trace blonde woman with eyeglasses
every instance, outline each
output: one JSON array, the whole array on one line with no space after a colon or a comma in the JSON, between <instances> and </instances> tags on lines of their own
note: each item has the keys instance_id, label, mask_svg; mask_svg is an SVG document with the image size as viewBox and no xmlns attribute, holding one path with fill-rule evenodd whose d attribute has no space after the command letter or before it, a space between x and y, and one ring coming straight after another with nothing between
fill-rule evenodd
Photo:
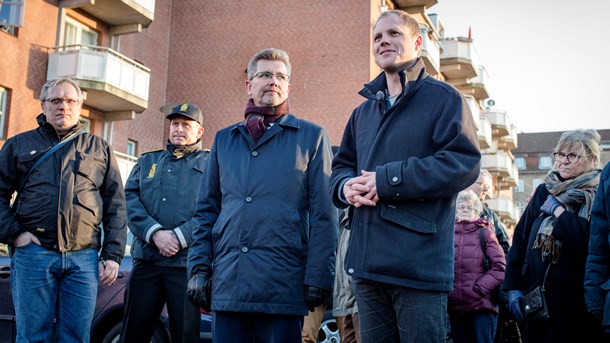
<instances>
[{"instance_id":1,"label":"blonde woman with eyeglasses","mask_svg":"<svg viewBox=\"0 0 610 343\"><path fill-rule=\"evenodd\" d=\"M515 229L512 246L508 254L506 276L503 289L508 291L510 312L516 320L520 321L523 327L522 333L524 342L548 343L575 342L601 342L592 320L588 317L584 300L584 280L586 259L588 251L591 209L599 181L600 167L600 135L594 130L585 130L579 129L563 133L552 153L554 160L553 168L547 174L544 181L536 190ZM532 312L533 304L526 302L523 296L540 286L544 286L544 297L547 307L548 319L534 322Z\"/></svg>"}]
</instances>

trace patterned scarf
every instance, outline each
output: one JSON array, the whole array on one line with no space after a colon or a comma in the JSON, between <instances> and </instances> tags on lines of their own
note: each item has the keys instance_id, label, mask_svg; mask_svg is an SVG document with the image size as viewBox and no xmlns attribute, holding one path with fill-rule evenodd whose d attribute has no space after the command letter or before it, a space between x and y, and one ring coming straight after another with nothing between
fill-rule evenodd
<instances>
[{"instance_id":1,"label":"patterned scarf","mask_svg":"<svg viewBox=\"0 0 610 343\"><path fill-rule=\"evenodd\" d=\"M290 106L287 98L283 103L282 103L274 107L259 107L255 105L252 99L249 99L245 111L245 117L244 126L257 144L259 140L267 130L268 125L275 122L279 117L290 112Z\"/></svg>"},{"instance_id":2,"label":"patterned scarf","mask_svg":"<svg viewBox=\"0 0 610 343\"><path fill-rule=\"evenodd\" d=\"M591 209L599 181L599 175L602 170L594 169L572 179L566 180L562 180L557 171L550 171L545 178L545 183L548 191L560 201L568 212L574 213L579 207L578 216L590 221ZM556 264L558 260L562 244L559 240L555 239L552 234L555 221L554 216L547 216L542 222L538 231L536 240L532 248L540 248L542 253L542 259L550 255L552 263Z\"/></svg>"}]
</instances>

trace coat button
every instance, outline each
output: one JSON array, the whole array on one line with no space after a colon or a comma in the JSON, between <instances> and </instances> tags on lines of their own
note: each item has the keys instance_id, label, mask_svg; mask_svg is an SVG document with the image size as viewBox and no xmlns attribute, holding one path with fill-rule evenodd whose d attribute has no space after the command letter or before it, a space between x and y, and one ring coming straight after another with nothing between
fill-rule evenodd
<instances>
[{"instance_id":1,"label":"coat button","mask_svg":"<svg viewBox=\"0 0 610 343\"><path fill-rule=\"evenodd\" d=\"M354 269L352 268L350 268L347 270L349 274L353 274L354 273Z\"/></svg>"},{"instance_id":2,"label":"coat button","mask_svg":"<svg viewBox=\"0 0 610 343\"><path fill-rule=\"evenodd\" d=\"M248 252L248 248L246 247L242 247L241 250L243 253L247 253Z\"/></svg>"},{"instance_id":3,"label":"coat button","mask_svg":"<svg viewBox=\"0 0 610 343\"><path fill-rule=\"evenodd\" d=\"M172 170L170 169L168 169L168 173L171 173Z\"/></svg>"},{"instance_id":4,"label":"coat button","mask_svg":"<svg viewBox=\"0 0 610 343\"><path fill-rule=\"evenodd\" d=\"M256 151L252 151L251 154L254 158L255 157L258 155L258 152Z\"/></svg>"},{"instance_id":5,"label":"coat button","mask_svg":"<svg viewBox=\"0 0 610 343\"><path fill-rule=\"evenodd\" d=\"M250 197L246 197L245 200L248 204L249 203L252 201L252 198Z\"/></svg>"},{"instance_id":6,"label":"coat button","mask_svg":"<svg viewBox=\"0 0 610 343\"><path fill-rule=\"evenodd\" d=\"M398 177L394 176L392 179L393 182L397 182L398 181Z\"/></svg>"},{"instance_id":7,"label":"coat button","mask_svg":"<svg viewBox=\"0 0 610 343\"><path fill-rule=\"evenodd\" d=\"M166 198L162 198L162 201L165 202L166 200Z\"/></svg>"}]
</instances>

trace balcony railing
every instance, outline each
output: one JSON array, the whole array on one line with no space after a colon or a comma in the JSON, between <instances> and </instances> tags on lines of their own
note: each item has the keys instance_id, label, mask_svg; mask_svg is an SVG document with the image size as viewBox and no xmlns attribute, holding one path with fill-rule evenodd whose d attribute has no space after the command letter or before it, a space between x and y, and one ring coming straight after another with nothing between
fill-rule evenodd
<instances>
[{"instance_id":1,"label":"balcony railing","mask_svg":"<svg viewBox=\"0 0 610 343\"><path fill-rule=\"evenodd\" d=\"M472 119L475 124L477 130L479 130L479 128L480 109L477 102L472 96L466 95L464 97L472 116Z\"/></svg>"},{"instance_id":2,"label":"balcony railing","mask_svg":"<svg viewBox=\"0 0 610 343\"><path fill-rule=\"evenodd\" d=\"M500 138L498 142L498 148L505 150L509 150L516 149L518 146L518 136L516 126L513 124L511 124L507 135Z\"/></svg>"},{"instance_id":3,"label":"balcony railing","mask_svg":"<svg viewBox=\"0 0 610 343\"><path fill-rule=\"evenodd\" d=\"M489 98L489 93L486 86L487 73L484 66L480 65L478 68L477 76L460 83L458 82L451 83L463 93L471 95L478 100L483 100Z\"/></svg>"},{"instance_id":4,"label":"balcony railing","mask_svg":"<svg viewBox=\"0 0 610 343\"><path fill-rule=\"evenodd\" d=\"M429 8L434 5L439 1L436 0L395 0L394 2L398 8L404 8L413 7L424 6L427 8Z\"/></svg>"},{"instance_id":5,"label":"balcony railing","mask_svg":"<svg viewBox=\"0 0 610 343\"><path fill-rule=\"evenodd\" d=\"M490 172L500 177L506 177L510 175L513 171L513 164L511 158L508 154L501 151L496 152L498 153L492 154L483 154L481 160L481 168L486 169Z\"/></svg>"},{"instance_id":6,"label":"balcony railing","mask_svg":"<svg viewBox=\"0 0 610 343\"><path fill-rule=\"evenodd\" d=\"M441 71L447 80L451 83L454 83L450 80L456 80L457 83L463 83L468 79L476 77L478 72L478 57L472 43L471 39L460 37L456 38L449 38L441 40L442 51L440 55Z\"/></svg>"},{"instance_id":7,"label":"balcony railing","mask_svg":"<svg viewBox=\"0 0 610 343\"><path fill-rule=\"evenodd\" d=\"M514 205L511 199L501 196L493 199L487 199L486 202L493 211L500 216L501 219L506 221L510 223L514 223L516 218L515 217Z\"/></svg>"},{"instance_id":8,"label":"balcony railing","mask_svg":"<svg viewBox=\"0 0 610 343\"><path fill-rule=\"evenodd\" d=\"M118 164L123 184L125 184L126 181L137 161L137 158L120 152L114 151L115 156Z\"/></svg>"},{"instance_id":9,"label":"balcony railing","mask_svg":"<svg viewBox=\"0 0 610 343\"><path fill-rule=\"evenodd\" d=\"M139 63L109 48L105 47L82 45L54 47L49 57L49 63L47 73L47 80L63 77L75 79L79 85L87 94L84 104L106 113L108 120L128 119L133 117L135 112L143 112L148 106L148 101L150 77L150 69Z\"/></svg>"},{"instance_id":10,"label":"balcony railing","mask_svg":"<svg viewBox=\"0 0 610 343\"><path fill-rule=\"evenodd\" d=\"M422 41L421 56L424 61L426 67L426 71L431 75L436 76L440 71L440 47L439 42L433 39L430 39L428 25L420 23L420 33L422 37Z\"/></svg>"},{"instance_id":11,"label":"balcony railing","mask_svg":"<svg viewBox=\"0 0 610 343\"><path fill-rule=\"evenodd\" d=\"M155 0L105 0L101 1L81 0L61 0L62 7L67 8L78 8L107 23L112 26L139 25L142 27L148 27L154 19Z\"/></svg>"},{"instance_id":12,"label":"balcony railing","mask_svg":"<svg viewBox=\"0 0 610 343\"><path fill-rule=\"evenodd\" d=\"M480 149L490 149L492 142L492 130L490 122L482 115L479 120L479 128L477 132L479 143Z\"/></svg>"},{"instance_id":13,"label":"balcony railing","mask_svg":"<svg viewBox=\"0 0 610 343\"><path fill-rule=\"evenodd\" d=\"M513 134L514 126L510 117L506 111L498 109L491 108L484 110L483 115L490 121L493 130L492 135L495 137L502 137L507 136ZM516 144L516 137L515 142Z\"/></svg>"}]
</instances>

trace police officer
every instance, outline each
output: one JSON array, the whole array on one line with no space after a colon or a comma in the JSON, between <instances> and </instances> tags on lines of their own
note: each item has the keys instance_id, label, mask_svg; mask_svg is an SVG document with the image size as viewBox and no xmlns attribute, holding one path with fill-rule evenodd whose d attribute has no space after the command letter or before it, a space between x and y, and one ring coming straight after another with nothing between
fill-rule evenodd
<instances>
[{"instance_id":1,"label":"police officer","mask_svg":"<svg viewBox=\"0 0 610 343\"><path fill-rule=\"evenodd\" d=\"M166 149L142 154L130 175L125 186L129 227L134 236L131 252L134 259L134 265L127 288L125 318L121 335L123 342L149 342L155 330L155 325L165 304L168 310L171 342L196 342L199 338L200 314L198 308L189 302L186 291L187 284L186 261L195 223L191 219L194 211L198 192L209 152L201 149L200 143L204 130L202 126L202 114L198 106L188 103L184 103L174 106L165 106L161 108L170 121L170 133Z\"/></svg>"}]
</instances>

